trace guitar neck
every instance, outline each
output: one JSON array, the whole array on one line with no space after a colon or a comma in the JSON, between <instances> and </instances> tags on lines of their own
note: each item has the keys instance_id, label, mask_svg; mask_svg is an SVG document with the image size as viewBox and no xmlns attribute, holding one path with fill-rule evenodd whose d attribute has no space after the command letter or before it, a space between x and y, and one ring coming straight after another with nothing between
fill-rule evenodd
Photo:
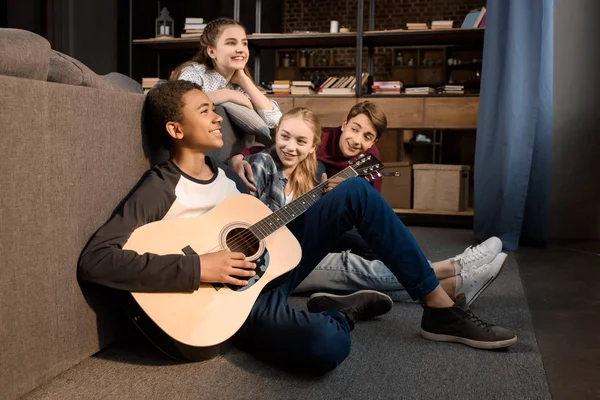
<instances>
[{"instance_id":1,"label":"guitar neck","mask_svg":"<svg viewBox=\"0 0 600 400\"><path fill-rule=\"evenodd\" d=\"M311 206L319 200L325 193L329 180L319 184L311 190L253 225L249 228L253 234L257 236L260 241L301 215ZM345 179L357 176L358 175L352 167L348 167L331 178L340 177Z\"/></svg>"}]
</instances>

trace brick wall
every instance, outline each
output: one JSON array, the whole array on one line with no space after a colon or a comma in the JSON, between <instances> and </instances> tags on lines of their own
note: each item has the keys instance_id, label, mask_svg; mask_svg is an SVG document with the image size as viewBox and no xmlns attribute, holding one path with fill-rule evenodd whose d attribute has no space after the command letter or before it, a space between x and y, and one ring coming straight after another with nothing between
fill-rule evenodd
<instances>
[{"instance_id":1,"label":"brick wall","mask_svg":"<svg viewBox=\"0 0 600 400\"><path fill-rule=\"evenodd\" d=\"M375 30L405 28L406 22L430 22L434 20L454 20L454 26L459 27L468 11L485 5L485 0L376 0L375 9ZM283 0L283 32L287 33L296 30L306 30L328 32L330 20L338 20L340 27L344 26L356 32L357 0ZM386 80L391 78L392 52L390 48L379 48L375 49L374 71L376 80ZM346 65L355 65L356 50L339 48L335 50L336 58ZM364 29L368 29L368 21L369 1L365 0ZM325 57L326 50L315 50L317 60ZM363 55L364 70L366 70L367 51Z\"/></svg>"}]
</instances>

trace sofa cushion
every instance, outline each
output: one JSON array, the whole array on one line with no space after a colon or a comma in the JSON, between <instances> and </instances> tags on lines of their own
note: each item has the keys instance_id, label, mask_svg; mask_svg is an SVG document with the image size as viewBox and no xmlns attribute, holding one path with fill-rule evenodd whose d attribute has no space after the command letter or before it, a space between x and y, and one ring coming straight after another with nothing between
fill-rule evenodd
<instances>
[{"instance_id":1,"label":"sofa cushion","mask_svg":"<svg viewBox=\"0 0 600 400\"><path fill-rule=\"evenodd\" d=\"M48 81L79 86L83 86L108 90L124 91L123 89L98 75L84 64L77 60L69 56L54 50L52 50L50 57L50 66L48 74Z\"/></svg>"},{"instance_id":2,"label":"sofa cushion","mask_svg":"<svg viewBox=\"0 0 600 400\"><path fill-rule=\"evenodd\" d=\"M263 136L266 138L271 139L269 127L263 119L259 116L257 112L244 106L230 102L226 102L221 104L229 116L233 124L247 134L255 136Z\"/></svg>"},{"instance_id":3,"label":"sofa cushion","mask_svg":"<svg viewBox=\"0 0 600 400\"><path fill-rule=\"evenodd\" d=\"M32 32L16 29L12 29L0 28L0 75L4 75L46 81L49 69L49 61L51 49L50 44L46 39Z\"/></svg>"},{"instance_id":4,"label":"sofa cushion","mask_svg":"<svg viewBox=\"0 0 600 400\"><path fill-rule=\"evenodd\" d=\"M145 94L141 84L133 79L127 76L120 73L115 72L111 72L111 73L101 76L106 80L119 87L127 92Z\"/></svg>"}]
</instances>

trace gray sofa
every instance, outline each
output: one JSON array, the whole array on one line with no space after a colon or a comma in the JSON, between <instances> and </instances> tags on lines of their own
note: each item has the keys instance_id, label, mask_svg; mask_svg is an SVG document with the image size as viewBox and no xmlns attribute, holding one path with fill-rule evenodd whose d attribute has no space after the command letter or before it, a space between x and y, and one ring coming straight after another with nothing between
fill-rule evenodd
<instances>
[{"instance_id":1,"label":"gray sofa","mask_svg":"<svg viewBox=\"0 0 600 400\"><path fill-rule=\"evenodd\" d=\"M123 326L127 326L107 301L106 292L100 300L94 288L81 287L76 278L76 268L79 255L89 237L108 217L120 199L126 195L149 165L149 157L153 162L165 157L164 153L144 151L142 136L142 109L145 98L137 84L126 77L98 76L78 61L52 50L47 40L30 32L11 29L0 29L0 141L3 155L0 159L0 241L0 398L15 398L35 388L114 342L124 334ZM225 160L233 151L253 143L253 138L242 135L237 138L226 118L222 124L226 146L212 155Z\"/></svg>"}]
</instances>

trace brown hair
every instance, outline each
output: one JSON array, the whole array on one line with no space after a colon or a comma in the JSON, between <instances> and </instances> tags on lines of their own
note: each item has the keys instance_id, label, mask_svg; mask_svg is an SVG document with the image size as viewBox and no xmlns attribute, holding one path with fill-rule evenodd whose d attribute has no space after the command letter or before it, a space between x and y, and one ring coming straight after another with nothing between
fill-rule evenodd
<instances>
[{"instance_id":1,"label":"brown hair","mask_svg":"<svg viewBox=\"0 0 600 400\"><path fill-rule=\"evenodd\" d=\"M316 154L321 142L321 126L317 116L309 109L301 107L297 107L285 113L279 121L279 125L285 120L292 118L300 118L311 127L314 135L313 140L314 151L298 164L289 177L288 181L292 188L295 199L309 191L314 187L316 177L317 165L317 161Z\"/></svg>"},{"instance_id":2,"label":"brown hair","mask_svg":"<svg viewBox=\"0 0 600 400\"><path fill-rule=\"evenodd\" d=\"M351 108L345 120L348 122L353 118L361 114L365 115L370 121L376 129L376 139L380 138L387 126L387 119L385 114L381 108L374 103L367 101L362 102L358 103Z\"/></svg>"},{"instance_id":3,"label":"brown hair","mask_svg":"<svg viewBox=\"0 0 600 400\"><path fill-rule=\"evenodd\" d=\"M144 114L148 138L153 146L160 146L170 150L172 142L170 136L165 129L168 122L181 122L183 115L183 109L185 105L184 99L184 95L192 90L201 90L200 86L193 82L182 80L168 81L157 85L151 89L146 97L144 107Z\"/></svg>"},{"instance_id":4,"label":"brown hair","mask_svg":"<svg viewBox=\"0 0 600 400\"><path fill-rule=\"evenodd\" d=\"M207 24L200 38L199 50L192 59L181 64L174 69L170 75L169 80L177 80L184 68L194 63L202 64L211 69L215 69L213 60L208 53L208 47L215 47L218 40L224 29L231 26L238 26L245 30L244 26L237 21L229 18L222 17L211 21ZM247 75L251 76L246 68L244 70Z\"/></svg>"}]
</instances>

